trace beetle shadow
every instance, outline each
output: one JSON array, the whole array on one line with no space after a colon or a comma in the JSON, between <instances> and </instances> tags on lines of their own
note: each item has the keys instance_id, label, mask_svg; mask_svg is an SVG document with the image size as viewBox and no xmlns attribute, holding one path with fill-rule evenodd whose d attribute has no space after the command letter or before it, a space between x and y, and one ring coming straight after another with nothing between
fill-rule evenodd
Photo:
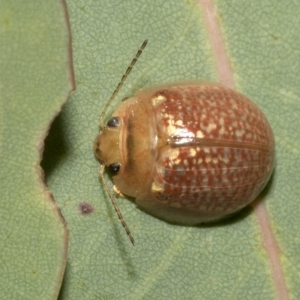
<instances>
[{"instance_id":1,"label":"beetle shadow","mask_svg":"<svg viewBox=\"0 0 300 300\"><path fill-rule=\"evenodd\" d=\"M52 123L47 136L44 142L44 149L42 159L40 164L44 172L45 181L47 184L47 179L51 176L52 172L56 169L56 167L60 165L67 156L69 152L68 141L67 143L66 137L67 135L65 131L64 120L65 120L64 111L56 116Z\"/></svg>"},{"instance_id":2,"label":"beetle shadow","mask_svg":"<svg viewBox=\"0 0 300 300\"><path fill-rule=\"evenodd\" d=\"M132 245L121 223L116 214L115 210L106 192L107 197L105 200L106 208L105 210L108 218L114 221L111 221L111 226L113 231L113 235L115 238L115 243L114 248L119 252L119 256L123 262L123 263L126 268L127 275L133 278L137 278L138 274L135 269L135 265L133 262L132 256L130 254L130 250L134 250L135 246ZM135 205L134 198L128 197L127 196L122 198L130 201ZM112 181L112 177L107 171L108 178ZM102 186L103 183L99 177L99 181ZM114 195L117 201L120 197ZM120 230L120 225L121 227L122 230Z\"/></svg>"},{"instance_id":3,"label":"beetle shadow","mask_svg":"<svg viewBox=\"0 0 300 300\"><path fill-rule=\"evenodd\" d=\"M256 206L259 205L270 192L271 187L272 187L276 171L276 167L274 167L272 174L266 186L263 190L258 196L250 205L255 209Z\"/></svg>"},{"instance_id":4,"label":"beetle shadow","mask_svg":"<svg viewBox=\"0 0 300 300\"><path fill-rule=\"evenodd\" d=\"M215 222L200 224L195 226L195 227L202 228L219 228L229 226L241 222L248 217L253 213L253 208L249 205L239 211L220 220Z\"/></svg>"}]
</instances>

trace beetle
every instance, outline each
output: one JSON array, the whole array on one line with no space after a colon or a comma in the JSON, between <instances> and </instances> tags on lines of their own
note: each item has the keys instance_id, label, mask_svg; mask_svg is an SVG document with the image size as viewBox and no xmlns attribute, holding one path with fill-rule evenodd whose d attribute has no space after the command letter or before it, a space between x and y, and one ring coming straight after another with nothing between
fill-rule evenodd
<instances>
[{"instance_id":1,"label":"beetle","mask_svg":"<svg viewBox=\"0 0 300 300\"><path fill-rule=\"evenodd\" d=\"M100 118L102 128L94 143L94 154L101 164L100 175L122 223L134 245L134 240L115 202L114 197L105 182L103 174L105 167L112 176L115 190L122 194L134 197L137 205L150 214L171 223L190 225L216 221L229 217L253 201L263 189L271 176L274 165L275 142L271 127L263 112L247 97L227 87L218 84L195 81L156 85L139 90L134 96L126 99L120 104L104 127L103 118L108 106L122 85L148 41L145 41L106 106Z\"/></svg>"}]
</instances>

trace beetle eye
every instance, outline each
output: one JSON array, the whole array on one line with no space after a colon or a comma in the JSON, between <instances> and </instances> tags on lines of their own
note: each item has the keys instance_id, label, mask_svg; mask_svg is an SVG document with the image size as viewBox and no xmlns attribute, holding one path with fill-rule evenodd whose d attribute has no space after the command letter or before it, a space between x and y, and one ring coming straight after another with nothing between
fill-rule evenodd
<instances>
[{"instance_id":1,"label":"beetle eye","mask_svg":"<svg viewBox=\"0 0 300 300\"><path fill-rule=\"evenodd\" d=\"M111 118L107 123L107 126L110 127L118 127L120 123L120 122L119 118L115 117Z\"/></svg>"},{"instance_id":2,"label":"beetle eye","mask_svg":"<svg viewBox=\"0 0 300 300\"><path fill-rule=\"evenodd\" d=\"M115 163L108 165L107 168L110 174L113 175L113 176L118 174L120 169L120 164L118 163Z\"/></svg>"}]
</instances>

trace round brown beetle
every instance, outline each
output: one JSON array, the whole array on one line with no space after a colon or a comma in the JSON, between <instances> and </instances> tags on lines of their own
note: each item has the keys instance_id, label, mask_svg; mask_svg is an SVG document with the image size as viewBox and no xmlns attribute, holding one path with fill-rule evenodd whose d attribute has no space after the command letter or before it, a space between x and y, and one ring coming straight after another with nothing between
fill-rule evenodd
<instances>
[{"instance_id":1,"label":"round brown beetle","mask_svg":"<svg viewBox=\"0 0 300 300\"><path fill-rule=\"evenodd\" d=\"M260 109L250 100L242 94L221 85L193 81L181 83L165 84L143 89L121 103L96 139L94 146L95 155L101 163L111 173L116 190L124 194L135 198L136 204L148 213L167 221L180 224L191 225L219 220L227 217L240 210L256 198L268 182L274 166L274 137L268 121ZM118 87L123 83L135 62L133 61ZM117 208L116 209L130 237L130 233ZM113 197L105 184L111 198ZM103 166L101 174L103 180ZM140 49L137 56L141 53Z\"/></svg>"}]
</instances>

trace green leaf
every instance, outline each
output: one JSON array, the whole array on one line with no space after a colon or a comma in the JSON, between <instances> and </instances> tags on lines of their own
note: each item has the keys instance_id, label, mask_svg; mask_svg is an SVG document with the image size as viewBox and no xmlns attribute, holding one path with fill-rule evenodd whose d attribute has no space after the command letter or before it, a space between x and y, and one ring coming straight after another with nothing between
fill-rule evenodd
<instances>
[{"instance_id":1,"label":"green leaf","mask_svg":"<svg viewBox=\"0 0 300 300\"><path fill-rule=\"evenodd\" d=\"M43 172L40 166L44 139L48 131L50 123L66 100L72 87L69 44L69 34L64 5L59 1L52 0L38 4L34 1L0 1L0 8L0 170L0 229L1 264L0 299L54 299L58 295L65 270L68 241L68 231L63 218L51 194L47 189L43 181Z\"/></svg>"},{"instance_id":2,"label":"green leaf","mask_svg":"<svg viewBox=\"0 0 300 300\"><path fill-rule=\"evenodd\" d=\"M110 112L116 107L122 98L132 95L138 89L154 83L177 81L183 79L202 79L206 81L217 81L219 76L209 37L215 33L209 33L203 15L208 1L199 1L202 5L189 1L120 1L112 0L94 1L68 1L72 27L74 59L77 89L53 125L47 144L44 162L49 186L61 208L70 229L70 247L67 267L60 299L271 299L282 298L286 290L290 299L300 299L299 278L299 219L298 190L300 178L299 151L299 66L300 58L299 47L300 3L275 0L263 1L215 1L216 14L224 42L236 88L256 102L267 116L273 128L276 141L276 167L270 184L260 198L258 208L245 210L230 221L210 226L188 227L171 225L142 212L129 199L118 199L119 206L136 240L136 247L132 247L97 176L98 165L93 154L93 142L98 132L98 117L107 101L143 40L149 39L149 43L112 106ZM267 208L262 219L259 214L259 206ZM273 244L268 244L268 236L273 237ZM277 279L281 269L282 280ZM81 213L84 206L86 213Z\"/></svg>"}]
</instances>

